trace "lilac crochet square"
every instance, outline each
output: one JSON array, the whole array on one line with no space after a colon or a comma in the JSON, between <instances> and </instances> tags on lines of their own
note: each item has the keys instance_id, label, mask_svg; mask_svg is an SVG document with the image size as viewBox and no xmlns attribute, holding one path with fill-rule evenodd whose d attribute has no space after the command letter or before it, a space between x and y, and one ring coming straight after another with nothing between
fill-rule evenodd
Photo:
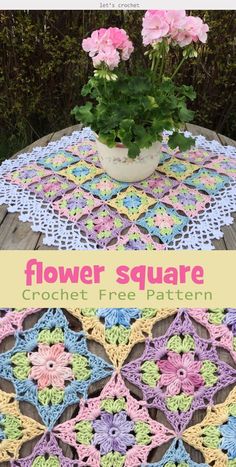
<instances>
[{"instance_id":1,"label":"lilac crochet square","mask_svg":"<svg viewBox=\"0 0 236 467\"><path fill-rule=\"evenodd\" d=\"M38 197L43 199L46 201L53 201L61 196L65 195L69 191L75 188L76 186L74 183L69 181L63 177L57 174L54 174L45 178L39 183L35 183L29 186L30 191L34 193Z\"/></svg>"}]
</instances>

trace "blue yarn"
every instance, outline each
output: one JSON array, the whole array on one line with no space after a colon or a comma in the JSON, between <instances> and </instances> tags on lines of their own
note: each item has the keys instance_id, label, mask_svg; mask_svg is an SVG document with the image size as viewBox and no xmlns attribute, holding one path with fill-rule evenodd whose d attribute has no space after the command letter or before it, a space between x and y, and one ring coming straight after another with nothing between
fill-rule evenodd
<instances>
[{"instance_id":1,"label":"blue yarn","mask_svg":"<svg viewBox=\"0 0 236 467\"><path fill-rule=\"evenodd\" d=\"M60 150L55 153L52 153L38 160L37 163L44 166L44 167L52 170L57 172L64 168L66 168L72 164L77 162L81 159L77 156L75 156L71 153L66 151ZM61 164L56 167L55 166L53 163L53 158L54 158L59 154L63 154L67 159L65 162ZM52 158L52 162L47 162L46 160L50 157Z\"/></svg>"},{"instance_id":2,"label":"blue yarn","mask_svg":"<svg viewBox=\"0 0 236 467\"><path fill-rule=\"evenodd\" d=\"M127 309L123 308L106 308L102 309L102 308L97 310L97 316L105 319L105 326L106 328L110 328L115 325L122 325L125 327L130 327L131 321L133 319L137 319L141 317L141 310L134 308Z\"/></svg>"},{"instance_id":3,"label":"blue yarn","mask_svg":"<svg viewBox=\"0 0 236 467\"><path fill-rule=\"evenodd\" d=\"M15 346L9 351L0 355L0 377L4 378L12 382L15 388L17 400L25 401L29 402L36 407L45 425L50 429L52 429L57 420L66 408L70 405L79 402L80 397L88 398L88 389L91 384L112 374L114 367L95 355L88 350L84 332L73 332L69 328L67 320L61 309L49 309L32 329L17 333ZM18 352L32 352L37 346L37 339L40 332L44 329L53 329L58 328L63 329L65 347L69 352L87 357L91 373L90 377L85 381L71 381L65 388L64 399L61 404L44 406L38 401L38 389L36 384L31 380L19 380L13 375L12 368L11 357Z\"/></svg>"},{"instance_id":4,"label":"blue yarn","mask_svg":"<svg viewBox=\"0 0 236 467\"><path fill-rule=\"evenodd\" d=\"M128 186L129 186L128 183L118 182L114 180L112 180L109 176L105 174L100 174L102 175L98 175L91 180L88 181L82 184L81 187L89 192L89 193L98 197L102 200L106 201L110 199L117 194L122 190ZM95 185L101 181L101 180L110 181L114 184L114 187L108 191L104 193L98 188Z\"/></svg>"},{"instance_id":5,"label":"blue yarn","mask_svg":"<svg viewBox=\"0 0 236 467\"><path fill-rule=\"evenodd\" d=\"M197 463L193 461L192 460L190 456L187 452L182 441L177 439L175 439L172 443L170 447L159 462L155 463L142 464L142 467L165 467L165 466L168 462L172 462L177 464L182 462L186 462L188 465L188 467L209 467L208 464L202 463Z\"/></svg>"},{"instance_id":6,"label":"blue yarn","mask_svg":"<svg viewBox=\"0 0 236 467\"><path fill-rule=\"evenodd\" d=\"M228 176L220 174L211 170L205 169L207 168L202 168L195 173L190 177L186 178L184 182L188 185L192 186L198 189L198 190L202 190L209 194L210 195L214 195L218 193L227 183L230 183L230 179ZM218 182L215 188L207 188L204 183L198 183L196 184L193 182L197 180L199 175L201 175L204 174L211 176L218 176L221 178L221 182Z\"/></svg>"},{"instance_id":7,"label":"blue yarn","mask_svg":"<svg viewBox=\"0 0 236 467\"><path fill-rule=\"evenodd\" d=\"M146 212L144 216L136 222L138 226L139 225L143 227L152 235L159 237L163 243L170 243L173 239L178 233L182 233L183 229L189 222L189 218L185 216L181 215L173 208L169 208L163 203L158 203L153 206ZM155 217L159 208L164 208L165 212L170 215L173 215L179 220L179 224L173 225L171 228L171 233L161 233L160 229L158 225L150 226L147 221L149 219Z\"/></svg>"}]
</instances>

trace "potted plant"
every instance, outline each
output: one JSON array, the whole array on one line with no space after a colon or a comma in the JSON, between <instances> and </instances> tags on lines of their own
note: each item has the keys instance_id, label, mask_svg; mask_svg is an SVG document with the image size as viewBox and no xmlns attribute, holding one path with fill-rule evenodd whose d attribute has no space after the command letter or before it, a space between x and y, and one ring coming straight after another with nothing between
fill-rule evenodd
<instances>
[{"instance_id":1,"label":"potted plant","mask_svg":"<svg viewBox=\"0 0 236 467\"><path fill-rule=\"evenodd\" d=\"M179 147L180 150L188 150L194 143L194 139L185 137L179 130L183 124L192 120L194 113L187 109L187 100L195 99L195 92L191 86L175 84L175 78L180 68L186 60L197 55L194 45L197 41L206 42L208 27L199 17L187 16L185 11L148 10L143 19L142 37L150 65L147 69L143 69L137 74L128 71L123 62L129 60L134 48L129 36L123 29L115 28L101 29L94 31L90 37L83 40L82 47L92 58L95 69L94 74L82 90L82 96L90 99L81 107L76 106L72 112L76 119L85 125L90 126L97 136L97 147L101 163L105 171L115 179L127 182L135 182L146 178L153 173L159 162L163 130L173 130L168 143L171 148ZM167 74L167 64L170 70L169 51L180 47L182 54L182 58L174 70Z\"/></svg>"}]
</instances>

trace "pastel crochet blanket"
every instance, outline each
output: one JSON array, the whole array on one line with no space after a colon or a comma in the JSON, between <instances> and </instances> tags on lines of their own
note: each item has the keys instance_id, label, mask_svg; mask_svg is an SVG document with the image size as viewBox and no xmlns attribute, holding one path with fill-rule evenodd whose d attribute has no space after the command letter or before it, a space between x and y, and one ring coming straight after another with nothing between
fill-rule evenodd
<instances>
[{"instance_id":1,"label":"pastel crochet blanket","mask_svg":"<svg viewBox=\"0 0 236 467\"><path fill-rule=\"evenodd\" d=\"M208 141L202 136L196 137L196 149L182 153L177 150L173 151L168 147L168 133L163 136L161 162L156 171L151 177L139 183L132 184L116 182L103 172L99 161L93 134L88 127L47 146L35 148L31 153L21 154L17 159L4 161L0 169L0 204L6 203L10 212L19 212L19 220L30 222L34 231L39 231L45 234L44 243L63 249L93 249L97 248L123 250L128 249L139 250L188 249L201 250L213 248L212 240L222 238L221 228L234 222L231 215L236 209L236 149L230 146L224 147L215 141Z\"/></svg>"},{"instance_id":2,"label":"pastel crochet blanket","mask_svg":"<svg viewBox=\"0 0 236 467\"><path fill-rule=\"evenodd\" d=\"M107 309L85 308L81 309L28 309L18 310L0 308L0 465L16 467L65 467L69 466L110 467L235 467L236 460L236 309L186 309L118 308ZM8 388L9 381L12 387L10 394Z\"/></svg>"}]
</instances>

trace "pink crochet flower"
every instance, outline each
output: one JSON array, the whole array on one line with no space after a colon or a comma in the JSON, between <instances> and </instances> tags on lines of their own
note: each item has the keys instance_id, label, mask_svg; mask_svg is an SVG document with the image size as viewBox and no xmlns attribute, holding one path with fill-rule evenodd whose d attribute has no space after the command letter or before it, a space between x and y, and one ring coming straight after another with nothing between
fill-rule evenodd
<instances>
[{"instance_id":1,"label":"pink crochet flower","mask_svg":"<svg viewBox=\"0 0 236 467\"><path fill-rule=\"evenodd\" d=\"M181 356L180 354L173 352L168 352L168 360L162 360L158 362L158 366L161 371L161 377L159 382L160 386L167 386L166 395L173 396L179 394L182 390L185 394L190 395L194 395L194 389L200 387L203 383L203 378L199 373L201 366L201 362L194 361L194 356L190 353L186 353Z\"/></svg>"},{"instance_id":2,"label":"pink crochet flower","mask_svg":"<svg viewBox=\"0 0 236 467\"><path fill-rule=\"evenodd\" d=\"M38 383L38 388L42 389L46 387L51 386L62 389L65 387L65 380L73 380L73 376L72 369L68 365L72 360L72 355L64 350L64 344L57 344L50 346L46 344L38 344L38 352L33 352L28 354L29 359L33 366L30 373L29 377L37 381Z\"/></svg>"},{"instance_id":3,"label":"pink crochet flower","mask_svg":"<svg viewBox=\"0 0 236 467\"><path fill-rule=\"evenodd\" d=\"M89 52L90 57L92 57L94 66L97 67L103 63L105 63L108 67L111 70L118 66L120 59L124 60L128 60L130 56L134 49L133 45L128 36L125 30L114 27L114 28L111 27L107 29L103 28L93 32L91 37L87 38L83 40L82 45L83 49L87 52Z\"/></svg>"}]
</instances>

